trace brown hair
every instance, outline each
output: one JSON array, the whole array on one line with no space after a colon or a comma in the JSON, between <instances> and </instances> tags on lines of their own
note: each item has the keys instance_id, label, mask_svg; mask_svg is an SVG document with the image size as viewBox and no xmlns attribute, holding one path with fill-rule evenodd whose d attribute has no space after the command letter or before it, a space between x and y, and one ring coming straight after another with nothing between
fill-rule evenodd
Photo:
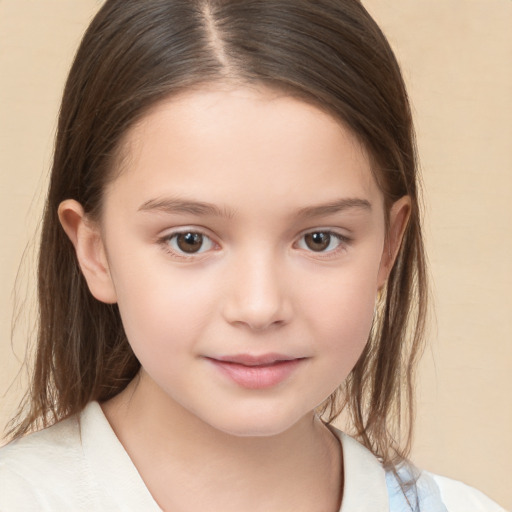
<instances>
[{"instance_id":1,"label":"brown hair","mask_svg":"<svg viewBox=\"0 0 512 512\"><path fill-rule=\"evenodd\" d=\"M364 352L344 384L321 408L327 421L332 421L344 407L350 414L355 436L386 463L396 462L406 456L410 447L413 412L413 373L424 330L427 296L425 263L420 224L415 144L409 103L399 67L383 34L358 0L107 0L86 31L68 78L61 107L50 186L43 219L38 272L39 325L36 361L30 390L10 431L14 438L79 412L92 400L104 401L119 393L136 374L140 366L126 339L117 306L101 303L92 297L78 266L74 250L59 223L56 209L65 198L80 201L89 217L101 216L102 193L107 182L115 178L114 166L124 133L156 103L187 88L219 80L275 87L313 103L344 122L357 136L372 156L374 174L388 207L405 194L411 198L412 210L398 257L385 288L381 306Z\"/></svg>"}]
</instances>

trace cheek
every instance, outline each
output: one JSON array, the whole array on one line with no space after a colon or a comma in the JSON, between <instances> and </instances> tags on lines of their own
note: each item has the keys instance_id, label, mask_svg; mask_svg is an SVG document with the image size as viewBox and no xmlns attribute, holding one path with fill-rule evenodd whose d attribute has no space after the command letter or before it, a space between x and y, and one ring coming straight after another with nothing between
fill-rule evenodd
<instances>
[{"instance_id":1,"label":"cheek","mask_svg":"<svg viewBox=\"0 0 512 512\"><path fill-rule=\"evenodd\" d=\"M318 370L319 393L318 405L336 390L346 379L358 361L367 343L372 324L374 313L374 299L371 293L361 295L358 289L359 294L355 295L351 292L356 291L347 286L343 289L327 290L323 298L310 305L316 311L315 355L319 363Z\"/></svg>"},{"instance_id":2,"label":"cheek","mask_svg":"<svg viewBox=\"0 0 512 512\"><path fill-rule=\"evenodd\" d=\"M375 297L373 288L365 289L351 287L345 282L343 288L328 287L321 296L316 298L312 297L308 309L314 313L315 323L323 335L320 339L340 350L349 351L353 348L356 351L360 351L366 342L373 320L375 304Z\"/></svg>"},{"instance_id":3,"label":"cheek","mask_svg":"<svg viewBox=\"0 0 512 512\"><path fill-rule=\"evenodd\" d=\"M183 345L193 346L202 328L213 313L215 305L214 288L208 279L196 280L190 272L175 272L169 265L156 263L149 265L125 264L116 267L115 281L119 308L126 334L131 345L139 359L149 357L176 356Z\"/></svg>"},{"instance_id":4,"label":"cheek","mask_svg":"<svg viewBox=\"0 0 512 512\"><path fill-rule=\"evenodd\" d=\"M355 364L367 342L374 316L377 287L378 261L377 257L371 259L365 264L356 265L331 272L330 276L321 280L322 285L315 287L313 281L305 288L311 291L303 295L302 306L302 313L309 325L309 329L314 331L314 338L320 354L332 358L332 365L338 365L345 377Z\"/></svg>"}]
</instances>

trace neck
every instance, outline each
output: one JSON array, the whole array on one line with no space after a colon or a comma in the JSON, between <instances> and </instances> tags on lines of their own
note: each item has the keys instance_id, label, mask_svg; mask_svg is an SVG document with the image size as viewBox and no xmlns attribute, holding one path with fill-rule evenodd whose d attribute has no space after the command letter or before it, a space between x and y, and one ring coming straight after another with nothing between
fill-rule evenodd
<instances>
[{"instance_id":1,"label":"neck","mask_svg":"<svg viewBox=\"0 0 512 512\"><path fill-rule=\"evenodd\" d=\"M215 429L179 405L153 383L143 377L136 379L119 395L103 405L104 412L154 498L164 510L169 509L178 511L212 509L212 503L216 504L214 510L274 511L303 510L338 510L341 491L341 451L337 439L313 413L306 415L290 428L276 435L252 437L235 436Z\"/></svg>"}]
</instances>

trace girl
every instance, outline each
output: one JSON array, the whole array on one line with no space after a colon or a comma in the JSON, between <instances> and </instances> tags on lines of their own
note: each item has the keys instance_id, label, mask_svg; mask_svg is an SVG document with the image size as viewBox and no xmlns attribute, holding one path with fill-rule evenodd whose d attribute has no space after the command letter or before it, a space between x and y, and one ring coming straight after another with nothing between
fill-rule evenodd
<instances>
[{"instance_id":1,"label":"girl","mask_svg":"<svg viewBox=\"0 0 512 512\"><path fill-rule=\"evenodd\" d=\"M0 451L0 510L344 511L362 510L501 510L483 495L458 483L417 471L406 462L411 436L413 372L422 341L426 304L426 277L418 204L415 151L410 111L398 65L382 33L357 0L193 0L107 0L85 34L69 76L62 104L51 181L43 224L39 265L39 341L31 391L11 433L17 439ZM345 409L355 438L340 433L329 424Z\"/></svg>"}]
</instances>

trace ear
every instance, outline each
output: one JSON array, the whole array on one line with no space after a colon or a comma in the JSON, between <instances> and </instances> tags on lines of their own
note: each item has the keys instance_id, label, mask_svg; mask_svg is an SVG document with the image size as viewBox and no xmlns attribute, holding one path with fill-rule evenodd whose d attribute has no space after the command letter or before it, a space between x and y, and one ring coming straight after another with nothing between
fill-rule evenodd
<instances>
[{"instance_id":1,"label":"ear","mask_svg":"<svg viewBox=\"0 0 512 512\"><path fill-rule=\"evenodd\" d=\"M393 267L402 242L403 236L409 220L411 208L410 196L403 196L392 205L389 215L389 223L378 275L378 289L382 288L385 284Z\"/></svg>"},{"instance_id":2,"label":"ear","mask_svg":"<svg viewBox=\"0 0 512 512\"><path fill-rule=\"evenodd\" d=\"M95 298L105 303L113 303L117 301L115 290L109 269L108 263L99 225L87 218L80 203L74 200L65 200L59 205L58 214L61 225L75 248L77 259L90 291Z\"/></svg>"}]
</instances>

